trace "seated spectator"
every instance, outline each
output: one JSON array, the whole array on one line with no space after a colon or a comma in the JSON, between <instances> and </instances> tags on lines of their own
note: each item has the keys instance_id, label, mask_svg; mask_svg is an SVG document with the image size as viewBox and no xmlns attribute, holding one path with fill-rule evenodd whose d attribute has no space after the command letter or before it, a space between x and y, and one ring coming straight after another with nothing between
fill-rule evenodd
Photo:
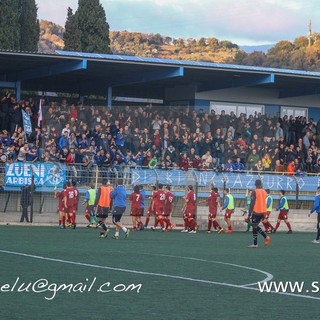
<instances>
[{"instance_id":1,"label":"seated spectator","mask_svg":"<svg viewBox=\"0 0 320 320\"><path fill-rule=\"evenodd\" d=\"M284 165L282 164L280 160L276 160L275 165L275 172L280 173L284 173L285 171Z\"/></svg>"},{"instance_id":2,"label":"seated spectator","mask_svg":"<svg viewBox=\"0 0 320 320\"><path fill-rule=\"evenodd\" d=\"M238 149L239 148L242 146L245 150L247 147L247 145L245 141L241 135L240 135L237 140L236 139L235 145Z\"/></svg>"},{"instance_id":3,"label":"seated spectator","mask_svg":"<svg viewBox=\"0 0 320 320\"><path fill-rule=\"evenodd\" d=\"M320 175L320 160L319 158L316 164L315 164L313 172L317 174L318 175Z\"/></svg>"},{"instance_id":4,"label":"seated spectator","mask_svg":"<svg viewBox=\"0 0 320 320\"><path fill-rule=\"evenodd\" d=\"M306 171L309 172L313 172L314 166L316 162L316 154L313 150L312 148L309 148L307 152L306 159Z\"/></svg>"},{"instance_id":5,"label":"seated spectator","mask_svg":"<svg viewBox=\"0 0 320 320\"><path fill-rule=\"evenodd\" d=\"M271 162L272 162L269 154L267 152L262 159L262 164L264 168L264 170L269 171L270 171L271 167Z\"/></svg>"},{"instance_id":6,"label":"seated spectator","mask_svg":"<svg viewBox=\"0 0 320 320\"><path fill-rule=\"evenodd\" d=\"M66 163L67 165L74 164L76 163L76 159L75 148L71 147L67 155L66 159Z\"/></svg>"},{"instance_id":7,"label":"seated spectator","mask_svg":"<svg viewBox=\"0 0 320 320\"><path fill-rule=\"evenodd\" d=\"M211 168L212 158L211 153L210 155L210 150L207 150L205 154L201 157L202 163L202 168L206 170Z\"/></svg>"},{"instance_id":8,"label":"seated spectator","mask_svg":"<svg viewBox=\"0 0 320 320\"><path fill-rule=\"evenodd\" d=\"M232 159L230 158L228 158L226 163L224 165L224 170L227 172L233 172L233 166Z\"/></svg>"},{"instance_id":9,"label":"seated spectator","mask_svg":"<svg viewBox=\"0 0 320 320\"><path fill-rule=\"evenodd\" d=\"M155 155L154 157L153 155L152 159L149 160L148 164L148 168L151 169L155 169L158 165L158 161Z\"/></svg>"},{"instance_id":10,"label":"seated spectator","mask_svg":"<svg viewBox=\"0 0 320 320\"><path fill-rule=\"evenodd\" d=\"M186 153L182 153L180 156L179 164L179 168L182 170L187 171L190 167L189 160Z\"/></svg>"},{"instance_id":11,"label":"seated spectator","mask_svg":"<svg viewBox=\"0 0 320 320\"><path fill-rule=\"evenodd\" d=\"M246 164L247 170L255 170L256 166L256 165L260 159L257 153L256 149L252 149L252 151L249 155L247 159Z\"/></svg>"},{"instance_id":12,"label":"seated spectator","mask_svg":"<svg viewBox=\"0 0 320 320\"><path fill-rule=\"evenodd\" d=\"M287 169L286 171L288 176L293 176L295 174L296 170L295 165L295 161L294 160L290 161L287 165Z\"/></svg>"},{"instance_id":13,"label":"seated spectator","mask_svg":"<svg viewBox=\"0 0 320 320\"><path fill-rule=\"evenodd\" d=\"M39 152L36 146L34 144L29 150L27 154L26 155L26 161L30 162L34 162L39 161Z\"/></svg>"},{"instance_id":14,"label":"seated spectator","mask_svg":"<svg viewBox=\"0 0 320 320\"><path fill-rule=\"evenodd\" d=\"M260 172L264 171L264 168L261 160L257 160L259 161L254 165L254 171Z\"/></svg>"},{"instance_id":15,"label":"seated spectator","mask_svg":"<svg viewBox=\"0 0 320 320\"><path fill-rule=\"evenodd\" d=\"M193 168L197 170L201 170L202 168L202 162L199 155L197 154L196 153L191 163L192 167Z\"/></svg>"},{"instance_id":16,"label":"seated spectator","mask_svg":"<svg viewBox=\"0 0 320 320\"><path fill-rule=\"evenodd\" d=\"M171 160L170 155L167 155L161 162L161 169L163 169L167 170L171 168L173 168L173 164Z\"/></svg>"},{"instance_id":17,"label":"seated spectator","mask_svg":"<svg viewBox=\"0 0 320 320\"><path fill-rule=\"evenodd\" d=\"M302 160L301 162L299 158L297 158L294 160L295 168L295 174L301 176L305 174L304 166Z\"/></svg>"},{"instance_id":18,"label":"seated spectator","mask_svg":"<svg viewBox=\"0 0 320 320\"><path fill-rule=\"evenodd\" d=\"M239 156L234 163L233 161L232 168L233 166L233 172L237 172L240 173L244 172L245 168L244 164L241 161Z\"/></svg>"},{"instance_id":19,"label":"seated spectator","mask_svg":"<svg viewBox=\"0 0 320 320\"><path fill-rule=\"evenodd\" d=\"M171 162L177 162L177 154L175 149L171 143L168 148L166 150L164 155L165 159L168 155L170 158Z\"/></svg>"},{"instance_id":20,"label":"seated spectator","mask_svg":"<svg viewBox=\"0 0 320 320\"><path fill-rule=\"evenodd\" d=\"M212 163L212 170L215 172L219 172L221 171L221 167L219 162L217 158L213 158Z\"/></svg>"}]
</instances>

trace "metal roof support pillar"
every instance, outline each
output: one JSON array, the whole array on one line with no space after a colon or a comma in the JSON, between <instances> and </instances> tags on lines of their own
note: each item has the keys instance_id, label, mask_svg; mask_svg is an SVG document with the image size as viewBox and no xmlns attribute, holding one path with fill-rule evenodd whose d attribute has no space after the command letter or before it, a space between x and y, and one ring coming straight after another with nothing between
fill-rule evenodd
<instances>
[{"instance_id":1,"label":"metal roof support pillar","mask_svg":"<svg viewBox=\"0 0 320 320\"><path fill-rule=\"evenodd\" d=\"M107 106L110 107L111 110L112 106L112 86L110 86L108 87L107 98Z\"/></svg>"},{"instance_id":2,"label":"metal roof support pillar","mask_svg":"<svg viewBox=\"0 0 320 320\"><path fill-rule=\"evenodd\" d=\"M16 96L18 102L21 98L21 81L16 81L16 89L15 87L16 91Z\"/></svg>"}]
</instances>

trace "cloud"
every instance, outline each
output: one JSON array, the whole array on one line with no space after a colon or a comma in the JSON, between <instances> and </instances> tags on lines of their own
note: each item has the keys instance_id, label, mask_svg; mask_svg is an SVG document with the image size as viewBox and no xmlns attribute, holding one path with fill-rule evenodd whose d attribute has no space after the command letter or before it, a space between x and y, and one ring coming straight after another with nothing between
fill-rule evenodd
<instances>
[{"instance_id":1,"label":"cloud","mask_svg":"<svg viewBox=\"0 0 320 320\"><path fill-rule=\"evenodd\" d=\"M297 37L308 33L309 18L313 20L313 31L320 31L320 22L318 18L320 14L319 0L222 0L103 0L99 0L106 12L107 19L111 30L118 31L124 30L147 33L158 33L176 38L186 38L215 37L221 40L228 40L240 44L249 44L274 43L284 39L292 41ZM78 0L37 0L39 7L38 16L58 23L64 26L68 5L76 11Z\"/></svg>"}]
</instances>

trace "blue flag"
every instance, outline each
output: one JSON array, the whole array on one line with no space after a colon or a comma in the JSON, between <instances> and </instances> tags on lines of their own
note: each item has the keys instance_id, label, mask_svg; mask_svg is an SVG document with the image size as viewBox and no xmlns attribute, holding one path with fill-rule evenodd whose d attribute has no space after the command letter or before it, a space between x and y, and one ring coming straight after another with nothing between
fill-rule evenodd
<instances>
[{"instance_id":1,"label":"blue flag","mask_svg":"<svg viewBox=\"0 0 320 320\"><path fill-rule=\"evenodd\" d=\"M32 128L31 119L29 114L23 110L22 111L23 125L24 131L28 134L29 134L33 131Z\"/></svg>"}]
</instances>

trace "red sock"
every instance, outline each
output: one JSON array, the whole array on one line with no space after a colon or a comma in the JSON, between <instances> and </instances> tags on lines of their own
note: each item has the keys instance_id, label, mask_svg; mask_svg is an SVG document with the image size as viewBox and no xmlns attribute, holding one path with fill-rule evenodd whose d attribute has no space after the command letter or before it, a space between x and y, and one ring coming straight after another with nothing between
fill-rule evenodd
<instances>
[{"instance_id":1,"label":"red sock","mask_svg":"<svg viewBox=\"0 0 320 320\"><path fill-rule=\"evenodd\" d=\"M268 230L269 226L268 227L268 222L262 222L263 226L264 226L265 230Z\"/></svg>"},{"instance_id":2,"label":"red sock","mask_svg":"<svg viewBox=\"0 0 320 320\"><path fill-rule=\"evenodd\" d=\"M194 232L197 228L197 222L195 220L191 220L190 223L192 229Z\"/></svg>"},{"instance_id":3,"label":"red sock","mask_svg":"<svg viewBox=\"0 0 320 320\"><path fill-rule=\"evenodd\" d=\"M220 230L221 228L221 227L217 221L215 219L213 222L213 225L216 230Z\"/></svg>"},{"instance_id":4,"label":"red sock","mask_svg":"<svg viewBox=\"0 0 320 320\"><path fill-rule=\"evenodd\" d=\"M64 215L62 218L62 222L63 226L65 226L65 222L66 218Z\"/></svg>"},{"instance_id":5,"label":"red sock","mask_svg":"<svg viewBox=\"0 0 320 320\"><path fill-rule=\"evenodd\" d=\"M72 225L75 225L75 217L76 216L72 215L70 216Z\"/></svg>"},{"instance_id":6,"label":"red sock","mask_svg":"<svg viewBox=\"0 0 320 320\"><path fill-rule=\"evenodd\" d=\"M154 225L155 229L157 227L159 223L159 220L156 216Z\"/></svg>"},{"instance_id":7,"label":"red sock","mask_svg":"<svg viewBox=\"0 0 320 320\"><path fill-rule=\"evenodd\" d=\"M150 218L149 216L146 217L145 225L147 228Z\"/></svg>"},{"instance_id":8,"label":"red sock","mask_svg":"<svg viewBox=\"0 0 320 320\"><path fill-rule=\"evenodd\" d=\"M159 219L158 218L158 222L160 223L162 229L166 228L165 227L163 218Z\"/></svg>"},{"instance_id":9,"label":"red sock","mask_svg":"<svg viewBox=\"0 0 320 320\"><path fill-rule=\"evenodd\" d=\"M208 231L210 231L212 226L212 220L209 220L208 223Z\"/></svg>"},{"instance_id":10,"label":"red sock","mask_svg":"<svg viewBox=\"0 0 320 320\"><path fill-rule=\"evenodd\" d=\"M59 219L59 225L61 225L61 219Z\"/></svg>"},{"instance_id":11,"label":"red sock","mask_svg":"<svg viewBox=\"0 0 320 320\"><path fill-rule=\"evenodd\" d=\"M279 228L280 224L280 222L277 222L276 225L275 230L277 230Z\"/></svg>"},{"instance_id":12,"label":"red sock","mask_svg":"<svg viewBox=\"0 0 320 320\"><path fill-rule=\"evenodd\" d=\"M286 222L287 228L288 226L289 231L292 231L291 226L289 222Z\"/></svg>"},{"instance_id":13,"label":"red sock","mask_svg":"<svg viewBox=\"0 0 320 320\"><path fill-rule=\"evenodd\" d=\"M69 224L71 221L71 217L69 213L68 212L67 217L66 219Z\"/></svg>"},{"instance_id":14,"label":"red sock","mask_svg":"<svg viewBox=\"0 0 320 320\"><path fill-rule=\"evenodd\" d=\"M189 226L189 222L188 219L184 219L184 229L187 230L188 230Z\"/></svg>"},{"instance_id":15,"label":"red sock","mask_svg":"<svg viewBox=\"0 0 320 320\"><path fill-rule=\"evenodd\" d=\"M267 224L269 229L273 230L274 228L270 223L268 220Z\"/></svg>"},{"instance_id":16,"label":"red sock","mask_svg":"<svg viewBox=\"0 0 320 320\"><path fill-rule=\"evenodd\" d=\"M169 217L165 218L166 225L166 229L168 229L171 225L171 221Z\"/></svg>"},{"instance_id":17,"label":"red sock","mask_svg":"<svg viewBox=\"0 0 320 320\"><path fill-rule=\"evenodd\" d=\"M88 221L89 223L90 221L90 216L87 212L85 215L85 217Z\"/></svg>"},{"instance_id":18,"label":"red sock","mask_svg":"<svg viewBox=\"0 0 320 320\"><path fill-rule=\"evenodd\" d=\"M228 230L232 230L232 226L230 226L232 225L228 226Z\"/></svg>"}]
</instances>

